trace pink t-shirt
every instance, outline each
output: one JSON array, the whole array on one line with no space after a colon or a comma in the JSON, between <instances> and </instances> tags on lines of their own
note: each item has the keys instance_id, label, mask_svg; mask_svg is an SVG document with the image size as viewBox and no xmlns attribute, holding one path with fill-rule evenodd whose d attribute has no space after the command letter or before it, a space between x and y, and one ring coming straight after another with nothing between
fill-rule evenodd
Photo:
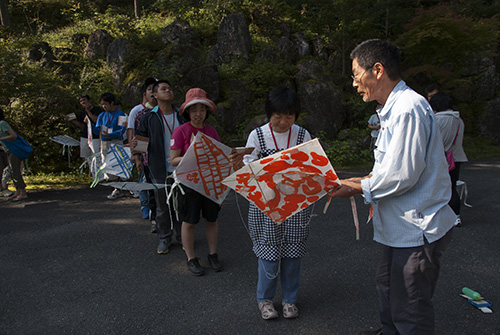
<instances>
[{"instance_id":1,"label":"pink t-shirt","mask_svg":"<svg viewBox=\"0 0 500 335\"><path fill-rule=\"evenodd\" d=\"M176 128L175 129L172 135L171 142L171 149L181 149L181 156L183 156L188 149L190 145L192 137L193 137L200 131L205 134L213 138L218 141L220 141L217 131L212 126L206 125L202 128L196 128L192 126L190 122L188 122Z\"/></svg>"}]
</instances>

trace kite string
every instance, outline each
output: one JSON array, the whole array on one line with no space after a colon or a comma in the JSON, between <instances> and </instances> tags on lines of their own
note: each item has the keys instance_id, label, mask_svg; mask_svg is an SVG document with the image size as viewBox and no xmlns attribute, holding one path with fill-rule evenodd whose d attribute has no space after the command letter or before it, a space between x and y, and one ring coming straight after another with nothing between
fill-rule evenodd
<instances>
[{"instance_id":1,"label":"kite string","mask_svg":"<svg viewBox=\"0 0 500 335\"><path fill-rule=\"evenodd\" d=\"M246 224L242 214L241 208L238 201L238 193L236 192L234 192L235 196L235 199L238 210L238 212L240 216L241 221L243 225L249 236L250 236L250 233L248 228L248 224Z\"/></svg>"},{"instance_id":2,"label":"kite string","mask_svg":"<svg viewBox=\"0 0 500 335\"><path fill-rule=\"evenodd\" d=\"M266 278L271 280L276 278L279 276L281 268L281 258L282 260L281 256L278 261L278 265L277 270L275 274L270 273L265 270ZM284 230L281 233L282 239L281 237L280 245L278 245L279 250L281 255L283 248L284 244L285 236ZM308 226L310 222L312 216L310 214L308 222L304 225L300 224L298 225L304 228ZM295 215L300 214L301 218L302 218L304 214L304 210ZM278 227L283 230L281 227L285 227L283 225L286 220L285 221L281 223ZM261 262L260 258L259 257L259 262ZM262 268L265 269L263 266Z\"/></svg>"},{"instance_id":3,"label":"kite string","mask_svg":"<svg viewBox=\"0 0 500 335\"><path fill-rule=\"evenodd\" d=\"M246 224L242 214L241 208L238 201L238 196L237 192L233 192L235 193L235 199L238 210L242 224L247 232L249 236L251 236L249 231L248 224L247 222ZM279 259L278 268L276 274L271 274L266 271L264 266L262 265L260 266L264 269L266 277L267 278L271 280L277 278L280 272L281 264L281 259ZM283 237L281 243L280 247L280 251L281 251L283 243ZM262 259L258 257L258 262L262 264Z\"/></svg>"},{"instance_id":4,"label":"kite string","mask_svg":"<svg viewBox=\"0 0 500 335\"><path fill-rule=\"evenodd\" d=\"M314 213L314 209L316 204L316 202L312 204L312 210L311 208L309 218L307 222L308 223L302 224L299 225L303 228L305 228L310 225L310 223L312 219ZM304 212L304 211L303 209L300 213Z\"/></svg>"}]
</instances>

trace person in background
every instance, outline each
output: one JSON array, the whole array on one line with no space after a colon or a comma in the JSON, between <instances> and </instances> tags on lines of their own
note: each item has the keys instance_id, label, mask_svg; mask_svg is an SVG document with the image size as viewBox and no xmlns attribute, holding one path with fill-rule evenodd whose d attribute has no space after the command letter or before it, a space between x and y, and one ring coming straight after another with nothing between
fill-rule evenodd
<instances>
[{"instance_id":1,"label":"person in background","mask_svg":"<svg viewBox=\"0 0 500 335\"><path fill-rule=\"evenodd\" d=\"M460 113L453 110L453 101L450 95L443 92L439 92L431 97L430 104L434 111L441 133L445 152L452 152L455 167L449 171L451 182L451 197L449 204L457 216L456 226L461 226L460 210L461 204L460 198L456 188L456 184L459 179L459 176L461 163L468 161L462 145L465 126L463 121L460 117Z\"/></svg>"},{"instance_id":2,"label":"person in background","mask_svg":"<svg viewBox=\"0 0 500 335\"><path fill-rule=\"evenodd\" d=\"M79 97L79 102L82 107L80 114L75 118L71 118L70 115L66 115L66 119L76 126L81 129L80 134L80 157L85 158L91 156L99 151L99 147L100 143L99 138L99 132L95 132L95 126L98 116L101 112L101 109L97 106L92 105L90 97L87 95L83 95Z\"/></svg>"},{"instance_id":3,"label":"person in background","mask_svg":"<svg viewBox=\"0 0 500 335\"><path fill-rule=\"evenodd\" d=\"M309 222L311 213L309 208L302 210L278 225L252 203L249 203L248 225L253 245L253 250L258 259L258 267L257 300L261 316L265 320L277 318L278 314L273 303L279 279L280 279L283 297L282 301L283 317L290 319L298 316L298 309L296 305L300 285L301 259L307 252L307 240L310 229ZM312 140L309 132L295 123L299 116L301 109L297 94L293 90L283 87L278 87L269 92L264 109L270 122L253 130L249 135L246 146L255 148L251 154L243 156L243 160L235 154L230 156L231 162L240 168L244 165L294 146Z\"/></svg>"},{"instance_id":4,"label":"person in background","mask_svg":"<svg viewBox=\"0 0 500 335\"><path fill-rule=\"evenodd\" d=\"M378 115L378 111L383 107L379 104L377 104L375 113L369 118L368 123L368 127L371 131L371 132L370 153L371 151L372 153L376 146L376 142L378 135L380 127L380 119Z\"/></svg>"},{"instance_id":5,"label":"person in background","mask_svg":"<svg viewBox=\"0 0 500 335\"><path fill-rule=\"evenodd\" d=\"M128 134L126 130L128 123L128 114L124 112L122 113L124 113L118 121L118 126L121 126L125 128L125 131L122 136L122 142L124 146L129 146L129 141ZM115 101L115 106L117 110L119 110L123 111L122 105L120 100L117 97ZM137 198L139 194L135 195L133 191L129 193L134 194L134 197Z\"/></svg>"},{"instance_id":6,"label":"person in background","mask_svg":"<svg viewBox=\"0 0 500 335\"><path fill-rule=\"evenodd\" d=\"M10 179L10 170L8 160L8 156L4 149L2 145L0 145L0 174L1 178L0 189L0 196L7 197L8 197L14 194L14 192L10 190L9 190L8 186Z\"/></svg>"},{"instance_id":7,"label":"person in background","mask_svg":"<svg viewBox=\"0 0 500 335\"><path fill-rule=\"evenodd\" d=\"M440 92L440 85L436 83L435 83L426 87L425 91L426 93L427 100L431 101L430 100L432 97L434 95L439 92Z\"/></svg>"},{"instance_id":8,"label":"person in background","mask_svg":"<svg viewBox=\"0 0 500 335\"><path fill-rule=\"evenodd\" d=\"M200 221L200 211L205 222L206 230L206 236L209 250L208 259L211 268L217 272L222 271L223 268L218 259L217 249L218 243L218 215L220 208L218 204L206 197L186 186L182 185L185 194L178 193L178 199L179 215L182 222L182 242L187 258L187 268L196 276L200 276L204 274L204 270L195 254L194 240L195 234L195 226ZM180 107L179 112L187 122L175 129L172 135L172 139L170 153L170 161L173 166L178 166L190 145L192 139L198 132L202 132L218 141L220 141L217 131L212 127L205 123L210 111L215 112L217 108L213 102L206 97L206 92L200 88L193 88L187 91L185 101Z\"/></svg>"},{"instance_id":9,"label":"person in background","mask_svg":"<svg viewBox=\"0 0 500 335\"><path fill-rule=\"evenodd\" d=\"M17 139L17 135L10 125L4 120L5 117L3 109L0 108L0 141L2 145L4 151L7 155L8 164L12 175L12 179L17 191L8 198L14 202L16 202L28 199L28 196L26 192L26 185L23 179L22 174L22 160L20 159L10 151L8 149L4 142L11 142Z\"/></svg>"},{"instance_id":10,"label":"person in background","mask_svg":"<svg viewBox=\"0 0 500 335\"><path fill-rule=\"evenodd\" d=\"M101 105L104 111L98 117L94 129L100 133L100 141L102 161L103 163L112 144L123 145L123 136L125 132L125 127L119 124L118 120L120 116L127 116L124 112L117 108L115 96L111 93L103 93L99 99ZM107 198L111 200L124 195L119 189L114 189L112 192Z\"/></svg>"},{"instance_id":11,"label":"person in background","mask_svg":"<svg viewBox=\"0 0 500 335\"><path fill-rule=\"evenodd\" d=\"M168 177L175 169L170 160L170 145L173 131L184 122L179 115L178 110L173 104L174 93L168 80L160 79L153 86L152 91L157 104L151 111L145 113L141 120L138 128L136 128L136 135L149 138L147 151L149 174L151 182L157 184L165 185L154 190L154 197L156 201L156 230L158 235L159 243L157 249L157 254L164 254L168 253L172 242L172 237L175 231L177 241L181 242L181 232L180 223L177 219L174 211L173 200L170 199L170 208L167 204L167 193L174 181L172 177Z\"/></svg>"},{"instance_id":12,"label":"person in background","mask_svg":"<svg viewBox=\"0 0 500 335\"><path fill-rule=\"evenodd\" d=\"M150 105L146 108L146 104L152 99L152 88L157 79L154 78L147 78L141 87L140 91L142 96L142 102L134 107L129 114L127 128L127 137L132 140L135 136L136 123L139 124L142 117L145 113L154 107ZM140 202L142 219L151 219L150 211L149 200L149 192L146 190L137 191ZM141 155L131 155L131 160L136 166L138 173L138 182L146 182L146 176L144 172ZM138 113L142 114L137 118ZM137 163L136 159L140 159Z\"/></svg>"},{"instance_id":13,"label":"person in background","mask_svg":"<svg viewBox=\"0 0 500 335\"><path fill-rule=\"evenodd\" d=\"M157 102L153 95L153 90L154 84L158 81L154 78L147 78L144 85L145 87L146 85L144 94L147 98L144 104L144 108L136 113L135 114L134 130L132 140L136 141L135 136L136 131L135 130L139 128L142 118L156 106ZM135 153L133 156L133 160L140 175L139 181L143 182L152 183L149 166L148 153L144 152L145 153ZM151 233L157 233L156 222L156 209L157 209L154 190L147 190L146 192L147 206L149 209L148 217L151 224ZM144 206L142 196L140 193L141 205ZM136 142L135 142L133 146L135 148ZM144 216L144 209L143 211L143 218ZM145 176L142 179L141 176Z\"/></svg>"},{"instance_id":14,"label":"person in background","mask_svg":"<svg viewBox=\"0 0 500 335\"><path fill-rule=\"evenodd\" d=\"M379 297L379 312L382 329L364 331L360 334L394 334L435 335L434 309L432 300L440 271L440 257L449 245L456 217L449 205L451 185L440 132L432 110L427 100L407 86L400 76L400 50L385 40L373 39L362 42L351 52L353 80L352 84L365 102L376 101L384 106L379 112L381 128L374 153L375 161L372 171L366 176L341 180L341 186L331 191L330 196L349 198L357 194L364 194L365 202L372 204L373 212L374 240L382 245L381 254L376 277L376 284Z\"/></svg>"}]
</instances>

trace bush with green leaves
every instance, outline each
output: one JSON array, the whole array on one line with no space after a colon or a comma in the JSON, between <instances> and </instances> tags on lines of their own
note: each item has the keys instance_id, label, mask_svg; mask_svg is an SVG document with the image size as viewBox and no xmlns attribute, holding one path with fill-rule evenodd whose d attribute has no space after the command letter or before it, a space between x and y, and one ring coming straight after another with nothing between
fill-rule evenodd
<instances>
[{"instance_id":1,"label":"bush with green leaves","mask_svg":"<svg viewBox=\"0 0 500 335\"><path fill-rule=\"evenodd\" d=\"M127 77L121 90L130 80L144 80L144 74L180 76L174 68L160 69L156 57L165 46L160 42L162 29L177 19L185 20L194 28L203 59L217 40L217 28L226 15L237 12L243 13L248 23L253 43L252 57L265 48L275 45L278 37L301 31L310 42L318 38L324 43L327 53L318 59L332 75L333 83L343 92L347 119L338 139L327 141L324 135L322 140L334 166L355 166L371 163L371 155L368 151L366 122L375 109L375 103L364 103L351 85L349 51L365 38L386 38L394 41L403 51L405 81L420 92L428 81L441 80L449 93L462 98L471 80L478 80L469 73L471 58L495 57L498 49L498 1L464 0L436 6L438 2L369 0L352 1L346 0L262 0L141 0L141 17L135 18L133 1L107 0L11 0L9 4L12 26L0 30L0 104L6 112L8 120L36 149L29 163L34 171L67 171L67 160L61 153L61 146L50 141L49 136L65 134L79 138L77 129L64 120L63 115L80 111L77 96L87 92L94 100L105 91L116 93L110 67L105 60L90 60L83 57L85 36L79 41L72 39L74 35L86 36L98 29L105 29L115 38L126 38L133 44L136 51L131 61L126 65ZM219 67L221 82L221 106L228 102L235 89L228 83L238 80L249 93L249 117L237 125L227 134L221 133L221 137L229 141L241 140L246 125L251 118L263 114L262 104L270 88L294 81L295 67L281 62L242 62ZM467 125L467 133L476 127L478 113L484 109L485 100L458 101L458 107ZM52 47L56 59L51 67L26 59L30 46L45 41Z\"/></svg>"}]
</instances>

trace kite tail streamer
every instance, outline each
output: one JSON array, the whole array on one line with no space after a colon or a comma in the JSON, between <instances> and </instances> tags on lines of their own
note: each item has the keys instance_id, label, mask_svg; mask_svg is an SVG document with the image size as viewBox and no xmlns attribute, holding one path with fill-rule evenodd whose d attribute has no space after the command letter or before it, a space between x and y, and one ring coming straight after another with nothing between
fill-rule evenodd
<instances>
[{"instance_id":1,"label":"kite tail streamer","mask_svg":"<svg viewBox=\"0 0 500 335\"><path fill-rule=\"evenodd\" d=\"M106 173L105 172L106 164L104 164L95 172L95 176L93 182L92 182L90 187L93 188L102 180L105 178L101 179L100 176L100 175L104 177Z\"/></svg>"},{"instance_id":2,"label":"kite tail streamer","mask_svg":"<svg viewBox=\"0 0 500 335\"><path fill-rule=\"evenodd\" d=\"M355 200L353 196L351 196L350 199L351 205L354 221L355 228L356 232L356 240L358 240L360 239L359 230L359 222L358 217L356 204Z\"/></svg>"},{"instance_id":3,"label":"kite tail streamer","mask_svg":"<svg viewBox=\"0 0 500 335\"><path fill-rule=\"evenodd\" d=\"M91 182L90 188L94 188L99 183L101 179L100 180L99 176L101 172L103 177L105 175L104 168L105 167L101 167L96 173L95 177L92 183Z\"/></svg>"},{"instance_id":4,"label":"kite tail streamer","mask_svg":"<svg viewBox=\"0 0 500 335\"><path fill-rule=\"evenodd\" d=\"M373 203L370 203L370 210L368 218L366 223L369 223L373 216Z\"/></svg>"},{"instance_id":5,"label":"kite tail streamer","mask_svg":"<svg viewBox=\"0 0 500 335\"><path fill-rule=\"evenodd\" d=\"M80 177L84 176L83 175L83 169L86 164L88 164L88 161L86 160L80 165L79 169L80 173Z\"/></svg>"},{"instance_id":6,"label":"kite tail streamer","mask_svg":"<svg viewBox=\"0 0 500 335\"><path fill-rule=\"evenodd\" d=\"M170 219L171 223L171 227L172 231L174 229L173 224L173 220L172 220L170 199L172 198L173 202L176 219L179 220L179 212L178 205L177 196L174 191L175 188L178 187L182 195L186 194L185 193L178 178L177 177L175 169L171 176L174 180L174 182L171 186L170 190L168 190L168 184L166 180L165 183L165 189L167 196L167 204L169 208Z\"/></svg>"},{"instance_id":7,"label":"kite tail streamer","mask_svg":"<svg viewBox=\"0 0 500 335\"><path fill-rule=\"evenodd\" d=\"M467 185L465 182L458 180L456 183L456 187L460 187L459 196L461 201L463 198L463 202L466 207L473 207L473 206L467 203L467 199L468 195Z\"/></svg>"},{"instance_id":8,"label":"kite tail streamer","mask_svg":"<svg viewBox=\"0 0 500 335\"><path fill-rule=\"evenodd\" d=\"M96 153L98 154L93 154L92 156L86 157L86 161L80 166L80 174L82 177L83 173L83 167L87 164L88 164L90 172L93 178L96 178L96 175L99 169L98 168L101 164L101 157L100 153Z\"/></svg>"},{"instance_id":9,"label":"kite tail streamer","mask_svg":"<svg viewBox=\"0 0 500 335\"><path fill-rule=\"evenodd\" d=\"M326 212L331 202L332 197L330 195L327 201L323 210L323 214L326 214Z\"/></svg>"}]
</instances>

